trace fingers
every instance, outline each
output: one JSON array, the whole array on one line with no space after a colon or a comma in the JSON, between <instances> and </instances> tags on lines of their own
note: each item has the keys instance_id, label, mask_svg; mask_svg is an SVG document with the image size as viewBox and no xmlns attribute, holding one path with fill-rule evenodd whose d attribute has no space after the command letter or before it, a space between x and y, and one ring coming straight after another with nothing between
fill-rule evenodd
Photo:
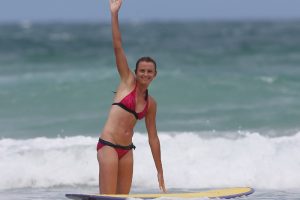
<instances>
[{"instance_id":1,"label":"fingers","mask_svg":"<svg viewBox=\"0 0 300 200\"><path fill-rule=\"evenodd\" d=\"M164 184L160 186L160 190L164 191L163 192L163 193L167 193L167 191L164 185Z\"/></svg>"},{"instance_id":2,"label":"fingers","mask_svg":"<svg viewBox=\"0 0 300 200\"><path fill-rule=\"evenodd\" d=\"M110 0L110 5L113 6L120 6L122 2L122 0Z\"/></svg>"},{"instance_id":3,"label":"fingers","mask_svg":"<svg viewBox=\"0 0 300 200\"><path fill-rule=\"evenodd\" d=\"M122 2L122 0L110 0L110 6L111 12L114 12L112 13L117 12L118 12L121 6Z\"/></svg>"},{"instance_id":4,"label":"fingers","mask_svg":"<svg viewBox=\"0 0 300 200\"><path fill-rule=\"evenodd\" d=\"M158 174L159 187L160 189L161 190L165 193L167 193L167 191L165 187L163 175L162 174Z\"/></svg>"}]
</instances>

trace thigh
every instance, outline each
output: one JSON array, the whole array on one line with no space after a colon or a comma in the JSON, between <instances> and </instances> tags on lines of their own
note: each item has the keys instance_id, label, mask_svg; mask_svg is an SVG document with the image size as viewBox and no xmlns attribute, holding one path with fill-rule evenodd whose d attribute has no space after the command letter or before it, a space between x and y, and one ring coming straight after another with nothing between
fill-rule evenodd
<instances>
[{"instance_id":1,"label":"thigh","mask_svg":"<svg viewBox=\"0 0 300 200\"><path fill-rule=\"evenodd\" d=\"M132 150L131 150L119 160L118 171L118 178L117 189L117 193L122 194L128 194L130 191L131 186L132 182L133 170L133 154Z\"/></svg>"},{"instance_id":2,"label":"thigh","mask_svg":"<svg viewBox=\"0 0 300 200\"><path fill-rule=\"evenodd\" d=\"M98 152L97 156L99 165L99 189L101 194L115 194L117 190L118 169L118 156L114 148L107 146L103 146Z\"/></svg>"}]
</instances>

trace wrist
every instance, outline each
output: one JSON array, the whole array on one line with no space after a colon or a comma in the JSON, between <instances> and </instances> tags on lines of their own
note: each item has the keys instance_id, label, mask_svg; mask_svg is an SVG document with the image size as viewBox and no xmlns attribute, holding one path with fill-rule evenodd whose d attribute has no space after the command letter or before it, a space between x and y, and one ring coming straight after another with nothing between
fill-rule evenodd
<instances>
[{"instance_id":1,"label":"wrist","mask_svg":"<svg viewBox=\"0 0 300 200\"><path fill-rule=\"evenodd\" d=\"M111 15L114 16L118 16L118 11L111 11Z\"/></svg>"}]
</instances>

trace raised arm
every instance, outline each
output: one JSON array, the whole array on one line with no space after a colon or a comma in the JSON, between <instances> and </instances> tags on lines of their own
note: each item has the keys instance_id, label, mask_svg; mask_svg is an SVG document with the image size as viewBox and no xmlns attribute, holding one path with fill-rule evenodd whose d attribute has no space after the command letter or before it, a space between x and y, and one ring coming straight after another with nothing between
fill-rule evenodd
<instances>
[{"instance_id":1,"label":"raised arm","mask_svg":"<svg viewBox=\"0 0 300 200\"><path fill-rule=\"evenodd\" d=\"M149 97L149 101L150 103L145 122L147 127L149 143L157 171L157 175L159 184L159 188L164 192L167 193L164 182L163 169L161 159L160 141L157 134L156 123L156 108L157 106L155 101L153 98Z\"/></svg>"},{"instance_id":2,"label":"raised arm","mask_svg":"<svg viewBox=\"0 0 300 200\"><path fill-rule=\"evenodd\" d=\"M112 27L112 33L113 45L116 61L117 68L121 79L121 81L126 82L131 81L129 80L133 78L133 75L129 68L126 56L122 46L121 32L120 32L118 16L119 11L121 7L122 1L123 0L110 0L111 19Z\"/></svg>"}]
</instances>

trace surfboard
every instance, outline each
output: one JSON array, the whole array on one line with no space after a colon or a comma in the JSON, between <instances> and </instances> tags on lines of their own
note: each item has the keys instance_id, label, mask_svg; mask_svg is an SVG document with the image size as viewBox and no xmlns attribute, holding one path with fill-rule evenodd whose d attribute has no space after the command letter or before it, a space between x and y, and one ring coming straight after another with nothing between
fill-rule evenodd
<instances>
[{"instance_id":1,"label":"surfboard","mask_svg":"<svg viewBox=\"0 0 300 200\"><path fill-rule=\"evenodd\" d=\"M129 198L148 199L152 199L164 197L169 198L167 197L176 198L214 198L227 199L245 196L252 194L255 190L249 187L238 187L236 188L229 188L212 190L196 192L188 193L172 193L150 194L140 194L118 195L110 195L88 194L66 194L66 197L71 199L78 200L124 200Z\"/></svg>"}]
</instances>

